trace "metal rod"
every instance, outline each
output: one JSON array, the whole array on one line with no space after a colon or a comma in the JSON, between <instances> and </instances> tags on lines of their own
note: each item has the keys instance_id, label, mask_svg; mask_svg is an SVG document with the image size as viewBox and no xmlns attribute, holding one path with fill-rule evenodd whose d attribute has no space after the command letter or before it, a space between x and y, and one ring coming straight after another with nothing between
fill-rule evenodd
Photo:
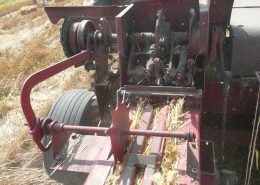
<instances>
[{"instance_id":1,"label":"metal rod","mask_svg":"<svg viewBox=\"0 0 260 185\"><path fill-rule=\"evenodd\" d=\"M220 158L221 156L220 161L220 165L222 166L224 161L225 145L225 134L226 128L227 112L228 100L229 94L229 90L230 86L228 81L226 80L225 79L223 86L223 105L222 109L223 108L221 124L221 145Z\"/></svg>"},{"instance_id":2,"label":"metal rod","mask_svg":"<svg viewBox=\"0 0 260 185\"><path fill-rule=\"evenodd\" d=\"M123 133L127 135L138 135L152 137L150 136L165 137L172 137L179 138L183 138L189 133L179 132L163 131L144 130L130 129L132 130L124 130Z\"/></svg>"},{"instance_id":3,"label":"metal rod","mask_svg":"<svg viewBox=\"0 0 260 185\"><path fill-rule=\"evenodd\" d=\"M125 135L138 135L152 137L150 136L159 137L167 137L182 138L187 140L191 140L195 139L195 135L193 133L185 132L179 132L163 131L143 130L131 129L129 130L118 130L117 134L118 133L121 133ZM111 130L107 127L98 127L78 126L61 124L57 124L57 123L51 128L50 126L49 129L53 129L55 131L60 132L58 131L67 132L73 132L85 134L88 133L95 133L98 135L109 135L112 133L108 132Z\"/></svg>"},{"instance_id":4,"label":"metal rod","mask_svg":"<svg viewBox=\"0 0 260 185\"><path fill-rule=\"evenodd\" d=\"M58 124L58 128L56 125L54 128L56 130L55 128L57 128L57 130L61 129L61 131L68 131L80 133L94 133L92 134L96 133L98 135L106 135L106 131L110 128L106 127L94 127L82 126L66 125L62 124Z\"/></svg>"},{"instance_id":5,"label":"metal rod","mask_svg":"<svg viewBox=\"0 0 260 185\"><path fill-rule=\"evenodd\" d=\"M124 92L128 95L148 96L182 96L201 97L202 95L202 91L194 88L188 87L167 87L149 86L137 86L127 85L123 87L120 92L123 90L127 90Z\"/></svg>"}]
</instances>

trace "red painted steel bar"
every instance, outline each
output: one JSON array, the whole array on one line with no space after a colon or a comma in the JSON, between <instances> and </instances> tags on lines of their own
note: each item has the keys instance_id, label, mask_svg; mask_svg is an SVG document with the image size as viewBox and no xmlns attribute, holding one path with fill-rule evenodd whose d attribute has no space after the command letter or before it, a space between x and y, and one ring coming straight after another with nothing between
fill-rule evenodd
<instances>
[{"instance_id":1,"label":"red painted steel bar","mask_svg":"<svg viewBox=\"0 0 260 185\"><path fill-rule=\"evenodd\" d=\"M111 170L111 168L114 163L114 158L112 155L109 159L105 160L109 154L111 147L110 140L108 137L105 144L103 148L100 152L97 158L94 162L93 167L86 180L84 184L85 185L104 185L109 174Z\"/></svg>"},{"instance_id":2,"label":"red painted steel bar","mask_svg":"<svg viewBox=\"0 0 260 185\"><path fill-rule=\"evenodd\" d=\"M61 72L74 65L75 65L92 58L93 56L93 52L88 51L84 51L61 62L53 65L33 74L27 78L23 85L21 89L20 100L21 98L21 106L29 127L30 129L30 133L32 134L33 138L33 139L41 151L47 151L50 146L51 145L45 146L41 143L44 134L43 133L41 129L41 121L40 119L36 117L35 113L32 108L30 96L32 88L43 81Z\"/></svg>"},{"instance_id":3,"label":"red painted steel bar","mask_svg":"<svg viewBox=\"0 0 260 185\"><path fill-rule=\"evenodd\" d=\"M20 94L21 100L21 106L27 121L31 129L33 129L33 127L36 121L36 117L31 105L30 97L31 91L34 86L47 79L63 71L72 66L80 63L88 59L92 58L93 54L94 53L89 51L85 51L81 53L67 59L59 63L53 65L33 74L27 78L23 85L21 89L21 96Z\"/></svg>"},{"instance_id":4,"label":"red painted steel bar","mask_svg":"<svg viewBox=\"0 0 260 185\"><path fill-rule=\"evenodd\" d=\"M138 166L131 164L130 165L128 159L126 163L127 163L121 176L120 185L130 185L134 184L134 182L137 170L136 167ZM140 122L140 126L139 129L148 129L152 121L153 117L153 109L150 105L145 107L144 113ZM133 143L133 147L131 149L131 153L139 154L143 152L145 140L145 137L143 136L137 136Z\"/></svg>"},{"instance_id":5,"label":"red painted steel bar","mask_svg":"<svg viewBox=\"0 0 260 185\"><path fill-rule=\"evenodd\" d=\"M51 23L56 24L60 19L71 16L80 17L85 17L98 18L98 19L102 17L105 18L109 18L114 17L122 11L125 7L126 6L104 6L106 7L99 6L101 7L93 6L82 6L78 7L44 7L44 9L47 14L49 19L50 19Z\"/></svg>"},{"instance_id":6,"label":"red painted steel bar","mask_svg":"<svg viewBox=\"0 0 260 185\"><path fill-rule=\"evenodd\" d=\"M161 158L163 152L162 151L164 143L163 138L156 137L152 139L150 155L155 155L159 158L156 159L159 160L156 162L160 162ZM153 181L153 176L156 172L156 168L155 164L154 166L147 165L144 172L142 185L153 185L155 184ZM168 109L168 106L164 106L160 111L160 114L158 120L158 124L157 124L155 129L158 131L162 131L165 130L166 121Z\"/></svg>"}]
</instances>

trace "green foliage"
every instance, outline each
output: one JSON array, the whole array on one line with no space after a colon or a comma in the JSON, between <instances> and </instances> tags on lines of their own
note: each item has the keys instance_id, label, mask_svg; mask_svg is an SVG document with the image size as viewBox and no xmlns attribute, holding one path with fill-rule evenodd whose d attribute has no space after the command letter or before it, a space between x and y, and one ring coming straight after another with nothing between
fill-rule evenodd
<instances>
[{"instance_id":1,"label":"green foliage","mask_svg":"<svg viewBox=\"0 0 260 185\"><path fill-rule=\"evenodd\" d=\"M20 2L25 1L26 0L5 0L2 2L0 2L0 8L5 8L13 5Z\"/></svg>"}]
</instances>

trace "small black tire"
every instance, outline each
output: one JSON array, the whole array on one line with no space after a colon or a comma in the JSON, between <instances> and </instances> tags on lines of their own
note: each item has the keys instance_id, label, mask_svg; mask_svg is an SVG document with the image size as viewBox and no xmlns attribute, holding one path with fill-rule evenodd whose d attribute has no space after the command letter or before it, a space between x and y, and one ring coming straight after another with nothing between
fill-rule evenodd
<instances>
[{"instance_id":1,"label":"small black tire","mask_svg":"<svg viewBox=\"0 0 260 185\"><path fill-rule=\"evenodd\" d=\"M72 125L78 125L83 126L81 125L93 126L97 124L98 113L95 93L92 91L78 89L72 90L66 92L62 95L60 97L53 105L49 113L48 117L61 123ZM84 183L86 179L87 175L82 173L64 172L57 171L50 177L53 179L61 183L71 185L79 185ZM55 161L54 156L53 149L51 148L47 152L43 153L43 167L49 176L53 170L49 168L52 167ZM49 136L45 136L43 142L45 145L50 141L51 137ZM66 147L68 146L63 146Z\"/></svg>"},{"instance_id":2,"label":"small black tire","mask_svg":"<svg viewBox=\"0 0 260 185\"><path fill-rule=\"evenodd\" d=\"M69 41L69 35L70 29L73 23L74 24L75 22L79 22L79 19L75 17L70 16L65 18L61 28L60 31L60 42L63 48L64 53L68 58L74 55L79 53L80 52L79 50L76 52L71 49Z\"/></svg>"}]
</instances>

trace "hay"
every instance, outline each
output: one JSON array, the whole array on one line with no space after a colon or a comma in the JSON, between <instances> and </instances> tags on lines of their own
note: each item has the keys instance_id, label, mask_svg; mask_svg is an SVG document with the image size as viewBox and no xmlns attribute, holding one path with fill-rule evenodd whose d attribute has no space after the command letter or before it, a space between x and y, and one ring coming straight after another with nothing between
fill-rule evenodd
<instances>
[{"instance_id":1,"label":"hay","mask_svg":"<svg viewBox=\"0 0 260 185\"><path fill-rule=\"evenodd\" d=\"M120 178L122 172L124 167L127 160L127 153L129 153L130 152L134 137L129 137L129 143L127 149L126 156L125 154L124 159L122 163L120 163L118 162L115 167L114 174L111 170L106 181L105 185L115 185L119 184ZM137 129L139 126L140 121L144 110L145 100L142 98L140 98L137 105L137 109L136 107L133 111L132 109L133 118L132 116L132 122L130 128L133 129Z\"/></svg>"},{"instance_id":2,"label":"hay","mask_svg":"<svg viewBox=\"0 0 260 185\"><path fill-rule=\"evenodd\" d=\"M159 171L155 174L154 173L153 179L156 184L170 185L175 184L176 181L178 177L177 169L178 157L178 139L174 138L167 138L165 139L164 148L164 154ZM167 117L166 122L166 129L169 131L178 131L182 123L182 119L185 114L183 114L183 109L184 99L180 99L176 100L174 98L169 104ZM162 107L162 104L161 106L157 106L154 110L155 114L152 122L149 129L153 130L156 128L160 114L160 111ZM137 169L137 176L136 174L135 184L138 185L142 184L143 177L145 169L145 167L141 166ZM142 153L145 155L149 155L150 153L152 142L153 137L150 137L146 139L144 152Z\"/></svg>"},{"instance_id":3,"label":"hay","mask_svg":"<svg viewBox=\"0 0 260 185\"><path fill-rule=\"evenodd\" d=\"M149 126L149 130L155 130L156 126L157 126L158 120L162 106L157 106L154 111L155 112L154 115L151 125ZM145 169L145 167L139 165L139 168L137 169L137 173L136 177L135 182L136 185L141 185L142 183L144 173ZM147 137L145 143L144 149L142 154L147 155L149 155L151 150L151 146L153 138L154 137Z\"/></svg>"},{"instance_id":4,"label":"hay","mask_svg":"<svg viewBox=\"0 0 260 185\"><path fill-rule=\"evenodd\" d=\"M145 100L142 98L140 98L138 103L137 106L136 111L135 109L133 113L134 117L133 115L133 120L131 124L130 129L135 129L139 128L139 126L141 118L142 115L144 110Z\"/></svg>"},{"instance_id":5,"label":"hay","mask_svg":"<svg viewBox=\"0 0 260 185\"><path fill-rule=\"evenodd\" d=\"M162 160L160 169L158 171L153 177L154 182L158 184L163 184L170 185L175 183L178 177L177 169L178 157L178 139L174 138L166 138L164 145L164 155ZM177 100L173 100L169 103L169 107L166 122L166 126L167 130L172 131L178 131L182 123L182 119L184 115L183 110L184 99L179 99ZM121 174L125 165L125 161L127 160L127 154L130 150L133 139L131 137L131 141L128 147L126 155L124 159L123 163L116 164L114 175L111 171L106 181L106 185L114 185L119 184ZM134 114L132 121L131 128L138 128L145 104L146 101L140 100L136 108L132 113ZM153 130L156 128L160 114L161 109L163 106L158 104L154 110L154 116L151 125L149 126L149 130ZM137 173L134 184L138 185L142 183L145 167L144 165L137 165ZM149 155L151 150L152 141L153 137L148 137L150 138L146 138L144 149L142 154Z\"/></svg>"},{"instance_id":6,"label":"hay","mask_svg":"<svg viewBox=\"0 0 260 185\"><path fill-rule=\"evenodd\" d=\"M165 145L164 153L161 165L161 169L154 176L154 181L158 184L171 185L176 184L176 181L178 177L177 167L178 159L178 139L174 138L166 138L165 140L164 147ZM180 126L182 122L183 115L183 109L184 99L179 99L177 100L172 100L169 105L169 109L167 117L166 126L168 131L178 131Z\"/></svg>"},{"instance_id":7,"label":"hay","mask_svg":"<svg viewBox=\"0 0 260 185\"><path fill-rule=\"evenodd\" d=\"M160 115L160 111L162 107L163 106L157 106L159 107L155 108L154 113L155 111L153 120L149 128L149 130L155 130L158 122L158 119ZM146 155L150 154L151 146L152 141L153 137L149 137L147 138L146 139L146 140L143 154Z\"/></svg>"},{"instance_id":8,"label":"hay","mask_svg":"<svg viewBox=\"0 0 260 185\"><path fill-rule=\"evenodd\" d=\"M50 180L48 176L42 168L42 154L38 149L28 132L25 119L20 107L20 102L19 91L21 84L30 74L54 63L64 57L62 49L59 43L59 26L50 24L47 20L47 16L41 16L37 18L39 28L39 24L49 26L39 35L34 35L36 28L32 17L28 17L43 12L38 11L26 16L31 22L29 27L31 28L31 37L20 43L23 47L18 47L12 50L0 51L0 58L1 62L0 67L2 70L0 77L0 112L0 164L0 185L25 184L58 184L56 181ZM70 70L55 76L42 83L34 89L31 95L33 109L36 111L36 115L46 116L52 103L64 90L75 86L75 78L79 80L76 85L83 87L87 86L89 77L84 73L82 69L76 69L72 68ZM80 75L81 73L86 79L82 81Z\"/></svg>"}]
</instances>

